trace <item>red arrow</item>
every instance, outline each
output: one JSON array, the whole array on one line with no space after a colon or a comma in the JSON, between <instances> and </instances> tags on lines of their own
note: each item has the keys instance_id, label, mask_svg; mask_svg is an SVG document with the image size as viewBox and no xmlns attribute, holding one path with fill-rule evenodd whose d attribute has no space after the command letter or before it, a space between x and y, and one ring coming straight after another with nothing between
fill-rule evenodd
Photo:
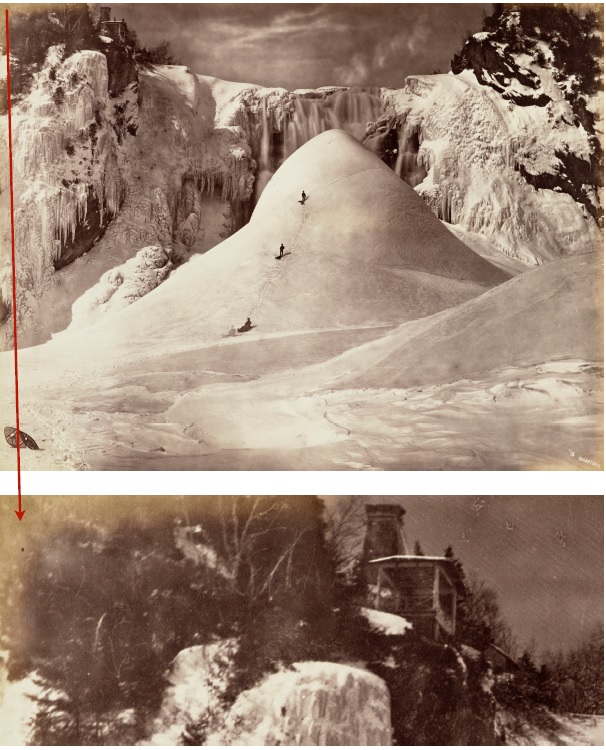
<instances>
[{"instance_id":1,"label":"red arrow","mask_svg":"<svg viewBox=\"0 0 606 750\"><path fill-rule=\"evenodd\" d=\"M16 274L15 239L14 216L13 158L12 153L12 134L10 68L9 14L8 8L5 12L6 44L7 72L7 99L8 121L9 161L10 187L11 238L12 258L12 286L13 308L14 361L15 381L16 416L16 434L18 493L19 508L15 512L20 522L25 512L22 508L21 479L21 463L20 446L21 438L19 416L18 364L17 315Z\"/></svg>"}]
</instances>

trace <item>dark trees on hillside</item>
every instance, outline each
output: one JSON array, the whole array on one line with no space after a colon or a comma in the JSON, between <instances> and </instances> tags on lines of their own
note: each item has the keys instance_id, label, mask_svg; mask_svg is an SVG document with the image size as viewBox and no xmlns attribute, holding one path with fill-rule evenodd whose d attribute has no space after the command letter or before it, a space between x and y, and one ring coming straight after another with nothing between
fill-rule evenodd
<instances>
[{"instance_id":1,"label":"dark trees on hillside","mask_svg":"<svg viewBox=\"0 0 606 750\"><path fill-rule=\"evenodd\" d=\"M111 526L68 522L42 539L32 552L18 587L11 592L15 621L27 623L25 632L6 627L14 677L35 670L43 693L35 723L33 741L38 744L118 744L140 740L147 720L157 710L165 685L165 673L175 655L186 647L236 635L242 643L233 671L232 697L274 668L312 653L325 623L332 628L332 567L324 548L319 500L299 497L295 501L281 498L222 498L215 503L204 503L180 517L147 519L140 516ZM129 726L120 723L126 712Z\"/></svg>"},{"instance_id":2,"label":"dark trees on hillside","mask_svg":"<svg viewBox=\"0 0 606 750\"><path fill-rule=\"evenodd\" d=\"M452 561L452 570L460 585L460 591L457 603L457 622L456 637L457 641L482 651L493 643L515 657L517 646L511 629L501 614L497 592L476 577L467 577L462 564L455 556L452 546L448 545L443 555Z\"/></svg>"},{"instance_id":3,"label":"dark trees on hillside","mask_svg":"<svg viewBox=\"0 0 606 750\"><path fill-rule=\"evenodd\" d=\"M484 19L483 30L495 33L497 41L505 42L515 51L529 51L536 39L547 43L554 56L554 66L565 76L575 76L577 80L575 87L576 92L586 95L594 95L600 90L602 81L601 59L603 58L603 44L601 36L603 20L597 12L591 10L582 15L564 4L556 3L508 5L497 3L493 5L493 13ZM519 13L519 25L508 23L509 14L514 10ZM544 59L543 53L539 51L539 61Z\"/></svg>"},{"instance_id":4,"label":"dark trees on hillside","mask_svg":"<svg viewBox=\"0 0 606 750\"><path fill-rule=\"evenodd\" d=\"M164 40L154 47L148 48L140 48L136 59L144 66L155 65L181 65L180 61L175 57L169 41Z\"/></svg>"},{"instance_id":5,"label":"dark trees on hillside","mask_svg":"<svg viewBox=\"0 0 606 750\"><path fill-rule=\"evenodd\" d=\"M87 4L73 3L24 10L16 9L9 13L9 25L11 49L11 93L18 96L26 90L33 75L43 63L49 48L55 45L65 45L64 51L65 57L81 49L100 50L100 41L91 21Z\"/></svg>"}]
</instances>

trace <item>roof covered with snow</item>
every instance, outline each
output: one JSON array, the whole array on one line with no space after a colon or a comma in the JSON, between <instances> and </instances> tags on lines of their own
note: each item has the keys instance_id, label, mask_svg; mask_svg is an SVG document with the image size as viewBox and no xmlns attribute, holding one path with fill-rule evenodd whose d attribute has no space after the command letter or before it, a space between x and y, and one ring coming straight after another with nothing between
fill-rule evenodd
<instances>
[{"instance_id":1,"label":"roof covered with snow","mask_svg":"<svg viewBox=\"0 0 606 750\"><path fill-rule=\"evenodd\" d=\"M442 556L412 555L395 555L387 557L377 558L369 561L369 564L372 564L382 562L401 562L412 561L421 562L425 561L432 562L440 562L451 563L452 559Z\"/></svg>"}]
</instances>

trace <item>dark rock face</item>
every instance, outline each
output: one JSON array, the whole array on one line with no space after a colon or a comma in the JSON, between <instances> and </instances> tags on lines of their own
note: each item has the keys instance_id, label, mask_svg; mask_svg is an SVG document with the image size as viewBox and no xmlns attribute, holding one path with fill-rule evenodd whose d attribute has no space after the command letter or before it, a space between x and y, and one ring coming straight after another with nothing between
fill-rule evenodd
<instances>
[{"instance_id":1,"label":"dark rock face","mask_svg":"<svg viewBox=\"0 0 606 750\"><path fill-rule=\"evenodd\" d=\"M526 87L535 91L540 88L540 80L537 75L527 70L522 70L505 50L497 47L492 40L471 37L465 44L460 54L455 55L452 62L452 69L455 74L460 73L466 69L472 69L479 82L490 86L501 94L505 99L509 99L521 106L545 106L552 100L545 93L529 94L523 94L513 91L508 88L510 80L515 78Z\"/></svg>"},{"instance_id":2,"label":"dark rock face","mask_svg":"<svg viewBox=\"0 0 606 750\"><path fill-rule=\"evenodd\" d=\"M12 305L10 301L4 301L1 291L0 293L0 323L2 323L9 317L11 310Z\"/></svg>"},{"instance_id":3,"label":"dark rock face","mask_svg":"<svg viewBox=\"0 0 606 750\"><path fill-rule=\"evenodd\" d=\"M369 664L369 669L386 681L391 697L391 714L395 745L498 745L495 720L497 704L491 691L492 677L491 667L478 653L477 658L466 658L455 646L438 643L411 634L407 636L381 636L391 652L391 666L384 660Z\"/></svg>"},{"instance_id":4,"label":"dark rock face","mask_svg":"<svg viewBox=\"0 0 606 750\"><path fill-rule=\"evenodd\" d=\"M577 202L584 205L589 214L600 222L604 210L592 200L592 193L588 192L586 186L594 187L603 186L603 175L600 158L592 155L589 162L578 157L569 151L555 151L556 155L561 163L561 167L556 174L547 173L535 174L528 171L522 163L515 162L514 167L524 178L531 185L537 189L543 189L558 190L569 195Z\"/></svg>"},{"instance_id":5,"label":"dark rock face","mask_svg":"<svg viewBox=\"0 0 606 750\"><path fill-rule=\"evenodd\" d=\"M61 269L89 251L93 246L104 234L112 218L105 212L102 219L98 197L89 186L87 198L87 209L85 221L76 223L74 237L70 236L63 244L59 258L53 262L55 270Z\"/></svg>"},{"instance_id":6,"label":"dark rock face","mask_svg":"<svg viewBox=\"0 0 606 750\"><path fill-rule=\"evenodd\" d=\"M107 58L108 72L108 89L110 97L114 97L120 95L130 83L137 81L137 68L133 55L126 46L114 43L103 51Z\"/></svg>"},{"instance_id":7,"label":"dark rock face","mask_svg":"<svg viewBox=\"0 0 606 750\"><path fill-rule=\"evenodd\" d=\"M385 115L378 120L377 123L368 128L365 136L362 140L362 143L386 163L392 169L395 165L397 158L399 144L398 137L398 128L399 124L397 116Z\"/></svg>"}]
</instances>

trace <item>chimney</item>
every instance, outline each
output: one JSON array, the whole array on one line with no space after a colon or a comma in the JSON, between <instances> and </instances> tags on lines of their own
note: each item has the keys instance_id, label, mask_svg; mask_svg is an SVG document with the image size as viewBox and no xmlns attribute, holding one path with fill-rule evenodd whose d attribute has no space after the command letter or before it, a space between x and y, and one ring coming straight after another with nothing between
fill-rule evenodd
<instances>
[{"instance_id":1,"label":"chimney","mask_svg":"<svg viewBox=\"0 0 606 750\"><path fill-rule=\"evenodd\" d=\"M405 511L402 507L396 504L366 504L367 525L364 546L364 556L366 560L408 554L403 534L402 521Z\"/></svg>"}]
</instances>

